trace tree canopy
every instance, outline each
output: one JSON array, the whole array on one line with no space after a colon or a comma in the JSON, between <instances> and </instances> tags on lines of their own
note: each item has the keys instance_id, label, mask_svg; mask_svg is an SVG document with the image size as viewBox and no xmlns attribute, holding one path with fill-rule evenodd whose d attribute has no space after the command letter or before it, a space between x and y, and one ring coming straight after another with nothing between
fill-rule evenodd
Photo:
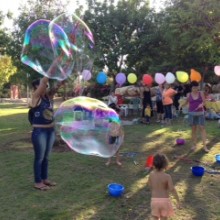
<instances>
[{"instance_id":1,"label":"tree canopy","mask_svg":"<svg viewBox=\"0 0 220 220\"><path fill-rule=\"evenodd\" d=\"M203 73L207 81L216 82L216 77L213 71L214 66L220 64L220 13L219 0L171 0L162 11L156 12L149 7L149 0L120 0L114 3L114 0L101 2L97 0L87 0L88 7L84 9L80 6L76 9L76 13L80 15L93 32L95 40L94 61L94 68L95 72L104 68L108 68L109 75L114 75L121 71L128 73L133 72L140 76L145 73L151 73L173 71L180 69L188 71L190 68L194 68ZM29 67L21 63L20 58L25 31L30 24L39 19L46 19L50 20L67 10L68 5L63 5L57 0L30 0L19 8L19 16L14 19L14 25L13 30L9 33L0 28L0 55L5 54L12 57L12 62L17 68L17 72L11 77L10 81L25 83L27 77L21 77L29 73L32 79L39 75ZM0 12L0 24L3 22L4 15Z\"/></svg>"}]
</instances>

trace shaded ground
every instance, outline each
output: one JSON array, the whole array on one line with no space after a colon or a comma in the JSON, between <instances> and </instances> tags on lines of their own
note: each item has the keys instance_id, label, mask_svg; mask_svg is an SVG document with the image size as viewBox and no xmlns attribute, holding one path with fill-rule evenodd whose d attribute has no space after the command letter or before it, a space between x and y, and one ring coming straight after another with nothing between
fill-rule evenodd
<instances>
[{"instance_id":1,"label":"shaded ground","mask_svg":"<svg viewBox=\"0 0 220 220\"><path fill-rule=\"evenodd\" d=\"M154 123L150 125L140 124L125 127L126 138L120 152L137 152L134 157L125 155L122 158L123 166L120 168L114 164L109 167L105 167L105 159L77 154L72 151L60 140L56 142L50 161L50 176L58 183L57 187L50 191L46 192L40 192L33 190L32 186L33 178L32 166L33 158L33 152L30 140L31 128L27 123L20 126L26 126L25 131L21 131L8 122L1 131L0 154L0 164L1 168L0 177L0 219L5 220L11 219L26 220L40 219L45 220L120 220L137 220L150 219L150 191L146 185L148 176L144 168L146 159L150 155L158 151L165 152L170 160L170 165L168 171L172 176L182 203L182 209L177 211L172 220L218 220L220 215L219 201L220 199L220 175L210 174L206 173L202 178L194 177L191 173L190 167L199 163L189 163L183 160L174 158L177 155L181 156L186 155L191 159L199 160L199 161L210 164L211 168L207 165L206 169L220 169L220 165L216 163L214 157L220 150L220 142L219 129L214 121L207 122L208 140L208 147L212 149L208 155L201 150L202 146L200 141L197 149L195 153L189 152L191 146L190 135L190 131L182 117L174 120L173 126L169 127ZM107 193L107 185L112 182L118 182L124 185L126 189L125 193L122 197L117 199L109 197ZM186 139L186 144L181 146L175 144L176 139L180 137ZM4 116L6 122L12 119L25 117L25 115L20 115L16 116Z\"/></svg>"}]
</instances>

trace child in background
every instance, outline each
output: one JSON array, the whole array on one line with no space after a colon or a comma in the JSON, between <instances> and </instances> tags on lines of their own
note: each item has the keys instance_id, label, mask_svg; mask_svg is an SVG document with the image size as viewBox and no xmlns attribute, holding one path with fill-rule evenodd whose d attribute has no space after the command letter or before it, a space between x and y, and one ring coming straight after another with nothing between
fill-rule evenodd
<instances>
[{"instance_id":1,"label":"child in background","mask_svg":"<svg viewBox=\"0 0 220 220\"><path fill-rule=\"evenodd\" d=\"M157 153L154 157L153 163L154 169L154 171L150 173L148 184L151 190L151 213L153 217L153 219L158 220L167 219L174 214L172 204L169 197L169 193L173 194L177 202L179 208L179 198L170 175L165 173L165 169L166 169L168 165L168 161L167 157L163 154Z\"/></svg>"},{"instance_id":2,"label":"child in background","mask_svg":"<svg viewBox=\"0 0 220 220\"><path fill-rule=\"evenodd\" d=\"M115 145L121 145L123 143L124 137L124 132L122 127L119 121L112 119L110 119L110 126L108 136L108 143L112 148ZM116 155L116 164L120 166L123 164L121 163L120 160L119 150L118 150L115 155ZM111 162L111 156L106 163L106 166L109 166Z\"/></svg>"},{"instance_id":3,"label":"child in background","mask_svg":"<svg viewBox=\"0 0 220 220\"><path fill-rule=\"evenodd\" d=\"M146 123L149 124L150 122L151 113L151 109L150 104L147 104L146 108L145 109L145 113L144 111L145 115Z\"/></svg>"}]
</instances>

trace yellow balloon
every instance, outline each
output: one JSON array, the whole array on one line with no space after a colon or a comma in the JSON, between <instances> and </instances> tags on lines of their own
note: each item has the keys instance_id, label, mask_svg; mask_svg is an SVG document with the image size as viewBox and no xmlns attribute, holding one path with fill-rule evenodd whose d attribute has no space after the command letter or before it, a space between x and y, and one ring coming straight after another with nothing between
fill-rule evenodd
<instances>
[{"instance_id":1,"label":"yellow balloon","mask_svg":"<svg viewBox=\"0 0 220 220\"><path fill-rule=\"evenodd\" d=\"M176 74L177 80L182 83L186 83L189 79L189 77L188 73L187 73L183 71L177 71Z\"/></svg>"},{"instance_id":2,"label":"yellow balloon","mask_svg":"<svg viewBox=\"0 0 220 220\"><path fill-rule=\"evenodd\" d=\"M132 73L130 73L129 75L128 73L127 79L130 84L134 84L137 80L137 78L136 74Z\"/></svg>"}]
</instances>

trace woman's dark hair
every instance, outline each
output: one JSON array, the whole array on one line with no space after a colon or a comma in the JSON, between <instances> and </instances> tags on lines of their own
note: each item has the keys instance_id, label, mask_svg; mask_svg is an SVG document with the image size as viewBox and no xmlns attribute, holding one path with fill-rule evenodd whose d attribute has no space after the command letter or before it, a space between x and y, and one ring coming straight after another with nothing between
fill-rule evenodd
<instances>
[{"instance_id":1,"label":"woman's dark hair","mask_svg":"<svg viewBox=\"0 0 220 220\"><path fill-rule=\"evenodd\" d=\"M195 87L199 86L199 83L196 81L192 81L191 83L191 87Z\"/></svg>"},{"instance_id":2,"label":"woman's dark hair","mask_svg":"<svg viewBox=\"0 0 220 220\"><path fill-rule=\"evenodd\" d=\"M158 153L155 155L154 154L153 164L156 169L160 171L160 170L165 169L168 165L168 160L167 158L164 154Z\"/></svg>"},{"instance_id":3,"label":"woman's dark hair","mask_svg":"<svg viewBox=\"0 0 220 220\"><path fill-rule=\"evenodd\" d=\"M35 79L37 80L33 80L32 82L32 86L35 90L36 88L36 87L40 85L40 79Z\"/></svg>"}]
</instances>

